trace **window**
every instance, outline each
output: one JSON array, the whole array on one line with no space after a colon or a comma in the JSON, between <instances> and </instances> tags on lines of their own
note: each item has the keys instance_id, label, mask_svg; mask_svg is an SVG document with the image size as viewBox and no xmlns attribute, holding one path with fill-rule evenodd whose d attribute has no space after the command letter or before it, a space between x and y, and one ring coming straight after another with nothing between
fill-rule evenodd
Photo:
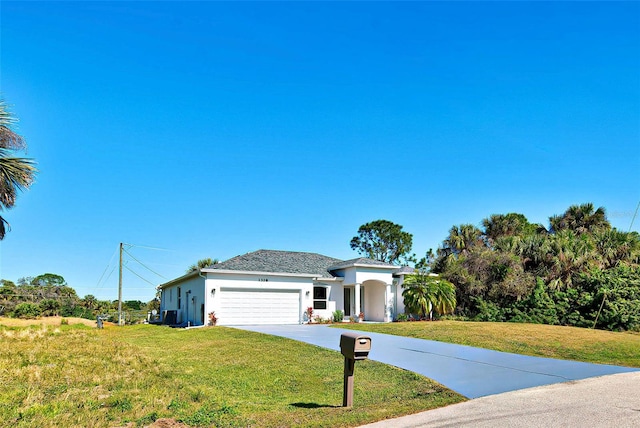
<instances>
[{"instance_id":1,"label":"window","mask_svg":"<svg viewBox=\"0 0 640 428\"><path fill-rule=\"evenodd\" d=\"M327 309L327 287L318 286L313 288L313 309Z\"/></svg>"},{"instance_id":2,"label":"window","mask_svg":"<svg viewBox=\"0 0 640 428\"><path fill-rule=\"evenodd\" d=\"M178 293L177 300L177 308L180 309L181 307L181 289L179 286L177 289L177 295Z\"/></svg>"}]
</instances>

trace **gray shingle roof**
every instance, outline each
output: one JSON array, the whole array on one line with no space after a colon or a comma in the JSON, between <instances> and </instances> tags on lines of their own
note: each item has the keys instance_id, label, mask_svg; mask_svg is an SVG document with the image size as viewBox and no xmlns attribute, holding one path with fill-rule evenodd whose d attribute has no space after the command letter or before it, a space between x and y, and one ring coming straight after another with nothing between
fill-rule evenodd
<instances>
[{"instance_id":1,"label":"gray shingle roof","mask_svg":"<svg viewBox=\"0 0 640 428\"><path fill-rule=\"evenodd\" d=\"M404 275L408 275L416 273L415 272L415 268L414 268L407 266L402 266L402 267L395 271L393 273L394 276Z\"/></svg>"},{"instance_id":2,"label":"gray shingle roof","mask_svg":"<svg viewBox=\"0 0 640 428\"><path fill-rule=\"evenodd\" d=\"M357 264L360 265L365 265L385 267L389 267L398 268L397 266L384 262L367 258L356 258L354 259L346 260L330 266L331 270L336 270Z\"/></svg>"},{"instance_id":3,"label":"gray shingle roof","mask_svg":"<svg viewBox=\"0 0 640 428\"><path fill-rule=\"evenodd\" d=\"M326 270L328 267L342 262L341 260L315 253L283 251L275 250L265 250L260 250L237 256L223 262L214 265L209 268L214 269L264 272L275 272L309 274L314 274L320 277L330 278L334 276Z\"/></svg>"}]
</instances>

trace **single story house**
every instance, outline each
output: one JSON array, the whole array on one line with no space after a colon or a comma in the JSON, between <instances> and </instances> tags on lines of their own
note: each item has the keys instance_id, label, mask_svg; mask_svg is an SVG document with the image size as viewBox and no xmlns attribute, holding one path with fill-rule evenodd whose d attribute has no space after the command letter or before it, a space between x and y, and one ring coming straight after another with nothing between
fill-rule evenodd
<instances>
[{"instance_id":1,"label":"single story house","mask_svg":"<svg viewBox=\"0 0 640 428\"><path fill-rule=\"evenodd\" d=\"M298 324L307 321L306 309L312 307L314 317L331 318L335 310L342 310L346 320L363 312L365 320L385 322L391 322L397 314L404 312L402 293L402 284L405 274L414 273L411 268L398 266L366 258L342 260L314 253L268 250L259 250L238 256L206 268L193 271L159 286L161 293L160 311L163 317L171 313L172 324L191 325L207 325L210 313L214 311L220 325L287 324Z\"/></svg>"}]
</instances>

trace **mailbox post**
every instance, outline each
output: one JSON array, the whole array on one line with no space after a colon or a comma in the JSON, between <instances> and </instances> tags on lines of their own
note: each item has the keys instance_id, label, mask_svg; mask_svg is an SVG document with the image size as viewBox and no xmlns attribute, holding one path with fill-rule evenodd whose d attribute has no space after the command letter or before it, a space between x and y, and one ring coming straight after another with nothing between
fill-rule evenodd
<instances>
[{"instance_id":1,"label":"mailbox post","mask_svg":"<svg viewBox=\"0 0 640 428\"><path fill-rule=\"evenodd\" d=\"M371 338L354 332L348 332L341 335L340 345L341 351L344 357L344 373L343 396L343 407L353 407L353 394L354 380L353 378L355 365L355 361L367 359L371 346Z\"/></svg>"}]
</instances>

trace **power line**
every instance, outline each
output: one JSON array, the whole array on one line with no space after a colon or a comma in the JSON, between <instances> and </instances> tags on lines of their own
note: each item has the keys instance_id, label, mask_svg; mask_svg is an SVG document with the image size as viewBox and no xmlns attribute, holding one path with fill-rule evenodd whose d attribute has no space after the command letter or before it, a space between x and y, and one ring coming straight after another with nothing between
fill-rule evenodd
<instances>
[{"instance_id":1,"label":"power line","mask_svg":"<svg viewBox=\"0 0 640 428\"><path fill-rule=\"evenodd\" d=\"M636 217L640 208L640 200L639 202L636 209L631 221L630 227L629 228L629 232L631 232L632 227Z\"/></svg>"},{"instance_id":2,"label":"power line","mask_svg":"<svg viewBox=\"0 0 640 428\"><path fill-rule=\"evenodd\" d=\"M115 265L114 265L111 271L107 277L104 282L106 283L109 279L115 270L117 266ZM96 289L101 288L100 284L98 284L98 287L97 285Z\"/></svg>"},{"instance_id":3,"label":"power line","mask_svg":"<svg viewBox=\"0 0 640 428\"><path fill-rule=\"evenodd\" d=\"M110 259L101 276L97 283L97 287L99 287L101 281L104 276L104 275L111 264L118 250L117 251L117 248L115 249ZM113 269L109 275L110 276L113 271ZM108 281L108 276L107 279Z\"/></svg>"},{"instance_id":4,"label":"power line","mask_svg":"<svg viewBox=\"0 0 640 428\"><path fill-rule=\"evenodd\" d=\"M125 264L124 267L132 273L137 276L144 281L150 284L155 287L157 285L153 283L144 278L127 266Z\"/></svg>"},{"instance_id":5,"label":"power line","mask_svg":"<svg viewBox=\"0 0 640 428\"><path fill-rule=\"evenodd\" d=\"M166 251L170 252L174 250L147 246L131 244L126 244L124 245L128 245L131 247L143 248L153 250L162 251Z\"/></svg>"},{"instance_id":6,"label":"power line","mask_svg":"<svg viewBox=\"0 0 640 428\"><path fill-rule=\"evenodd\" d=\"M164 279L166 279L165 277L158 273L153 270L140 261L136 258L130 253L126 250L123 251L127 254L137 262L148 270L160 277Z\"/></svg>"}]
</instances>

